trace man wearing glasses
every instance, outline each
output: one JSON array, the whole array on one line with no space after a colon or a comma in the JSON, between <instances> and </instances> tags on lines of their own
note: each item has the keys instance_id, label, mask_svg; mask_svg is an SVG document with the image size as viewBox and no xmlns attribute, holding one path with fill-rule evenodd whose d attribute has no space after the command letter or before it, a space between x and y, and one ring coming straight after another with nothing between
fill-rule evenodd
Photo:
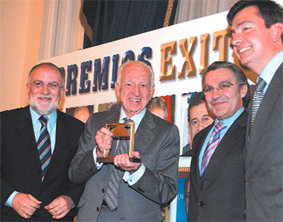
<instances>
[{"instance_id":1,"label":"man wearing glasses","mask_svg":"<svg viewBox=\"0 0 283 222\"><path fill-rule=\"evenodd\" d=\"M29 105L23 108L2 112L0 117L1 119L1 220L6 221L22 221L26 220L35 221L54 221L58 219L65 221L72 221L75 214L75 208L81 195L83 189L83 185L75 185L70 182L67 174L68 168L73 157L76 152L78 139L84 128L84 124L76 119L61 112L57 109L64 95L64 75L57 66L51 63L42 63L33 67L30 71L27 86Z\"/></svg>"},{"instance_id":2,"label":"man wearing glasses","mask_svg":"<svg viewBox=\"0 0 283 222\"><path fill-rule=\"evenodd\" d=\"M213 62L208 68L202 79L202 85L208 109L215 115L215 121L209 126L200 132L194 137L193 144L193 153L191 165L191 178L189 200L189 208L188 221L244 221L245 199L245 190L243 160L243 150L245 142L245 138L247 115L245 108L248 90L248 83L245 74L234 64L227 62Z\"/></svg>"}]
</instances>

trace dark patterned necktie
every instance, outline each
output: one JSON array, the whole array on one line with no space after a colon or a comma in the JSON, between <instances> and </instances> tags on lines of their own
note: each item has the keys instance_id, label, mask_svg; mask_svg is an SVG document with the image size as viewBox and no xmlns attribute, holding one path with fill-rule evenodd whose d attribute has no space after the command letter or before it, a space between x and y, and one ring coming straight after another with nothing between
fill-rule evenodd
<instances>
[{"instance_id":1,"label":"dark patterned necktie","mask_svg":"<svg viewBox=\"0 0 283 222\"><path fill-rule=\"evenodd\" d=\"M36 144L37 146L38 151L40 159L42 172L42 176L41 180L43 181L47 171L47 168L51 158L51 147L50 138L49 134L47 130L47 119L43 116L42 115L39 119L42 125L39 138Z\"/></svg>"},{"instance_id":2,"label":"dark patterned necktie","mask_svg":"<svg viewBox=\"0 0 283 222\"><path fill-rule=\"evenodd\" d=\"M256 91L255 92L252 100L251 117L251 119L250 124L252 128L252 126L254 122L256 114L261 103L263 99L264 95L263 90L266 84L266 82L262 79L260 78L259 82L258 82Z\"/></svg>"},{"instance_id":3,"label":"dark patterned necktie","mask_svg":"<svg viewBox=\"0 0 283 222\"><path fill-rule=\"evenodd\" d=\"M202 177L207 167L212 156L220 141L220 134L222 130L226 128L226 126L224 126L222 122L218 122L215 126L213 130L213 132L206 147L205 151L202 158L200 173L200 177Z\"/></svg>"},{"instance_id":4,"label":"dark patterned necktie","mask_svg":"<svg viewBox=\"0 0 283 222\"><path fill-rule=\"evenodd\" d=\"M113 169L111 175L110 174L110 179L108 187L105 193L104 199L110 209L113 210L117 208L118 204L118 194L119 186L123 176L124 171L121 170L117 168L113 165ZM128 153L129 145L129 140L120 140L117 147L116 152L115 154L118 155L124 153ZM128 118L124 118L124 123L130 122L134 122L132 120Z\"/></svg>"}]
</instances>

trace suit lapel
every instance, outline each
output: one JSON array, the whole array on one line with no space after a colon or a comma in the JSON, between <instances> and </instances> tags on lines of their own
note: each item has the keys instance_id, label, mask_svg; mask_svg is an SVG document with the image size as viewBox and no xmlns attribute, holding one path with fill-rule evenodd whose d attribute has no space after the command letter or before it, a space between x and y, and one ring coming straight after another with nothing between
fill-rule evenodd
<instances>
[{"instance_id":1,"label":"suit lapel","mask_svg":"<svg viewBox=\"0 0 283 222\"><path fill-rule=\"evenodd\" d=\"M238 142L239 138L244 138L245 134L245 130L247 119L247 114L245 110L235 121L226 133L217 147L214 153L211 158L203 177L210 174L210 172L214 170L217 165L230 151L234 149L234 147L238 145Z\"/></svg>"},{"instance_id":2,"label":"suit lapel","mask_svg":"<svg viewBox=\"0 0 283 222\"><path fill-rule=\"evenodd\" d=\"M205 139L207 136L209 132L214 125L214 123L213 123L210 125L202 131L200 133L199 139L197 140L193 140L193 150L194 148L198 149L195 151L197 152L196 159L195 163L196 163L195 167L196 171L196 176L198 184L200 184L200 175L199 162L199 158L200 152L203 146Z\"/></svg>"},{"instance_id":3,"label":"suit lapel","mask_svg":"<svg viewBox=\"0 0 283 222\"><path fill-rule=\"evenodd\" d=\"M264 129L266 122L269 118L275 105L277 100L280 99L280 95L282 95L282 80L283 66L283 62L276 72L267 90L263 100L259 108L255 118L254 124L250 132L249 144L250 143L256 143L262 135L260 134L264 131L260 129ZM248 145L251 147L256 147L252 144Z\"/></svg>"},{"instance_id":4,"label":"suit lapel","mask_svg":"<svg viewBox=\"0 0 283 222\"><path fill-rule=\"evenodd\" d=\"M57 115L56 132L56 136L55 147L53 152L52 157L49 164L45 180L47 179L49 174L54 170L54 166L63 159L65 158L65 151L67 151L67 147L66 146L68 138L68 130L67 121L65 117L61 112L57 110Z\"/></svg>"},{"instance_id":5,"label":"suit lapel","mask_svg":"<svg viewBox=\"0 0 283 222\"><path fill-rule=\"evenodd\" d=\"M29 161L34 161L36 166L41 170L41 165L38 152L37 150L34 132L30 113L29 106L28 106L23 109L22 115L15 116L17 126L16 129L18 131L18 135L20 136L19 140L23 141L23 146L22 144L23 149L27 149L28 155L32 155L32 156Z\"/></svg>"},{"instance_id":6,"label":"suit lapel","mask_svg":"<svg viewBox=\"0 0 283 222\"><path fill-rule=\"evenodd\" d=\"M154 129L156 126L156 124L154 123L152 114L147 110L145 115L140 123L135 135L134 149L135 151L139 151L142 154L146 152L145 148L148 148L150 143L152 142L155 137L154 133L155 135Z\"/></svg>"}]
</instances>

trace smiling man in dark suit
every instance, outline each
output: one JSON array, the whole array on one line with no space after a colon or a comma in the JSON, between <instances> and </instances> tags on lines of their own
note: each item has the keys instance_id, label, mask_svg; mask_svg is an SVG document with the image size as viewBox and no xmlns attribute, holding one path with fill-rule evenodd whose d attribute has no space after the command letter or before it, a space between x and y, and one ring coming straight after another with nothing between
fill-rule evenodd
<instances>
[{"instance_id":1,"label":"smiling man in dark suit","mask_svg":"<svg viewBox=\"0 0 283 222\"><path fill-rule=\"evenodd\" d=\"M243 0L238 2L232 7L227 16L230 27L231 25L232 42L232 48L242 64L255 72L258 76L258 88L253 99L252 108L250 113L247 134L247 141L245 153L246 191L247 221L283 221L283 118L282 104L283 82L283 7L273 1L245 1Z\"/></svg>"},{"instance_id":2,"label":"smiling man in dark suit","mask_svg":"<svg viewBox=\"0 0 283 222\"><path fill-rule=\"evenodd\" d=\"M74 185L68 178L68 168L77 148L77 143L84 127L83 123L70 116L57 110L64 94L64 75L56 65L49 63L43 63L35 66L30 70L27 87L29 106L13 110L1 112L1 217L1 221L22 221L26 220L35 221L54 221L58 219L65 221L72 221L75 211L75 205L77 204L83 190L83 185Z\"/></svg>"},{"instance_id":3,"label":"smiling man in dark suit","mask_svg":"<svg viewBox=\"0 0 283 222\"><path fill-rule=\"evenodd\" d=\"M208 68L202 79L203 90L208 109L215 115L215 121L211 125L201 131L194 137L193 144L193 152L191 164L191 168L188 221L244 221L245 199L245 191L243 161L243 151L245 143L245 136L247 117L247 113L244 108L244 103L246 104L248 85L246 75L235 65L228 62L213 62Z\"/></svg>"},{"instance_id":4,"label":"smiling man in dark suit","mask_svg":"<svg viewBox=\"0 0 283 222\"><path fill-rule=\"evenodd\" d=\"M176 126L152 114L147 110L146 106L152 97L154 90L154 75L151 67L140 61L130 61L119 67L117 80L115 84L116 95L120 98L121 104L105 112L92 114L86 124L86 128L79 141L79 148L71 164L69 172L70 179L75 183L82 183L87 182L79 204L79 208L78 221L118 221L122 220L131 222L136 221L162 221L160 205L166 205L175 197L177 190L177 177L179 153L180 148L179 139L179 133ZM128 154L117 154L114 160L114 165L102 163L97 161L97 157L103 156L104 150L111 150L109 154L113 154L121 142L111 138L112 133L104 127L106 123L114 123L121 122L125 117L131 119L135 124L135 138L133 156L142 159L140 163L130 162ZM116 189L112 188L112 175L116 175L116 171L122 172L119 177L120 181L116 183ZM113 190L115 190L116 195L110 195Z\"/></svg>"}]
</instances>

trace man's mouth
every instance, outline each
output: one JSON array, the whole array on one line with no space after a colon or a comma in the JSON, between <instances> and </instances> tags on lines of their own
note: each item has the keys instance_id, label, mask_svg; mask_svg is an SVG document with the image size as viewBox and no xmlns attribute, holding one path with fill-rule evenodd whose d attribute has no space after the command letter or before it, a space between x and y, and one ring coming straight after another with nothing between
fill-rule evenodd
<instances>
[{"instance_id":1,"label":"man's mouth","mask_svg":"<svg viewBox=\"0 0 283 222\"><path fill-rule=\"evenodd\" d=\"M140 102L142 100L140 99L129 98L130 101L135 102Z\"/></svg>"},{"instance_id":2,"label":"man's mouth","mask_svg":"<svg viewBox=\"0 0 283 222\"><path fill-rule=\"evenodd\" d=\"M44 101L48 101L52 99L53 98L47 97L39 97L37 98Z\"/></svg>"},{"instance_id":3,"label":"man's mouth","mask_svg":"<svg viewBox=\"0 0 283 222\"><path fill-rule=\"evenodd\" d=\"M253 47L248 46L250 47L246 47L239 50L239 54L241 54L246 51L252 48Z\"/></svg>"}]
</instances>

